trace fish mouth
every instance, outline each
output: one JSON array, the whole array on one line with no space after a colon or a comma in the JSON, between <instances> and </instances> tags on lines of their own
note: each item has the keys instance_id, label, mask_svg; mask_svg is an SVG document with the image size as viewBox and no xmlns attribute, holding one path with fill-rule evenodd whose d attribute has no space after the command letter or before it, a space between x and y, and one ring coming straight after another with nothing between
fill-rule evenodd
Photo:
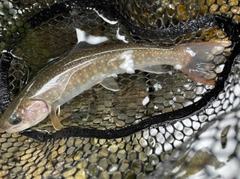
<instances>
[{"instance_id":1,"label":"fish mouth","mask_svg":"<svg viewBox=\"0 0 240 179\"><path fill-rule=\"evenodd\" d=\"M2 133L6 132L6 130L1 128L0 131L0 133Z\"/></svg>"},{"instance_id":2,"label":"fish mouth","mask_svg":"<svg viewBox=\"0 0 240 179\"><path fill-rule=\"evenodd\" d=\"M18 125L13 126L15 125L10 125L7 127L5 127L5 132L9 133L13 133L20 132L29 128L30 128L35 125L39 123L39 121L29 121L32 123L21 121L23 122Z\"/></svg>"},{"instance_id":3,"label":"fish mouth","mask_svg":"<svg viewBox=\"0 0 240 179\"><path fill-rule=\"evenodd\" d=\"M5 130L6 133L14 133L19 132L26 129L25 126L23 129L22 125L20 129L20 127L17 127L13 126L15 127L12 126ZM28 128L28 127L27 126L27 128Z\"/></svg>"},{"instance_id":4,"label":"fish mouth","mask_svg":"<svg viewBox=\"0 0 240 179\"><path fill-rule=\"evenodd\" d=\"M10 133L14 133L19 132L28 128L32 126L26 123L22 123L21 125L15 125L17 126L12 125L5 128L5 132Z\"/></svg>"},{"instance_id":5,"label":"fish mouth","mask_svg":"<svg viewBox=\"0 0 240 179\"><path fill-rule=\"evenodd\" d=\"M0 126L0 133L2 133L6 132L7 129L11 127L11 126L5 123L1 123Z\"/></svg>"}]
</instances>

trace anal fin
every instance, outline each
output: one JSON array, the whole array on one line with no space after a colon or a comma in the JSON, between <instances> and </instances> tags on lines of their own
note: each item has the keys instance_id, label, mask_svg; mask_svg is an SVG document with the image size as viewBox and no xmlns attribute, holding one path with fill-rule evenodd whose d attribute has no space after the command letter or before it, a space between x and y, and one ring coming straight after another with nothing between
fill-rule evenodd
<instances>
[{"instance_id":1,"label":"anal fin","mask_svg":"<svg viewBox=\"0 0 240 179\"><path fill-rule=\"evenodd\" d=\"M168 70L164 69L162 65L155 65L153 66L149 66L139 69L140 70L146 72L157 74L163 74L168 72Z\"/></svg>"}]
</instances>

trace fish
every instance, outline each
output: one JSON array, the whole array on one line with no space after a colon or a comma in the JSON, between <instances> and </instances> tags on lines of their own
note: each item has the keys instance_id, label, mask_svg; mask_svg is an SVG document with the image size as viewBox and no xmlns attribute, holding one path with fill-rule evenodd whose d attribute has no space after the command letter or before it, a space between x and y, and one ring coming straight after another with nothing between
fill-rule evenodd
<instances>
[{"instance_id":1,"label":"fish","mask_svg":"<svg viewBox=\"0 0 240 179\"><path fill-rule=\"evenodd\" d=\"M103 44L91 46L85 42L81 42L75 46L73 50L67 55L56 62L51 64L43 69L34 77L11 103L2 116L0 123L0 132L5 132L9 133L20 132L37 124L49 116L53 126L57 131L64 127L61 123L58 117L60 106L81 93L99 83L104 87L113 91L118 91L120 90L114 78L119 74L128 73L135 73L135 70L141 70L158 74L163 73L162 65L170 65L174 67L198 82L209 85L214 85L217 79L216 75L213 75L214 69L217 65L214 59L216 55L221 55L226 47L230 46L231 42L227 40L222 41L198 42L188 43L167 47L142 44L128 43Z\"/></svg>"}]
</instances>

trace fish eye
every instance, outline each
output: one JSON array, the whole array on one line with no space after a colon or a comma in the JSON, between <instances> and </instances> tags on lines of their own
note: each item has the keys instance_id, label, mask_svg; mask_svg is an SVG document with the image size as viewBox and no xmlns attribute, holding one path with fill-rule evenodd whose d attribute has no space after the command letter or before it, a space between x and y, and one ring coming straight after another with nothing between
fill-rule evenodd
<instances>
[{"instance_id":1,"label":"fish eye","mask_svg":"<svg viewBox=\"0 0 240 179\"><path fill-rule=\"evenodd\" d=\"M11 125L15 125L19 124L22 120L22 118L15 114L12 114L10 118L9 117L9 122Z\"/></svg>"}]
</instances>

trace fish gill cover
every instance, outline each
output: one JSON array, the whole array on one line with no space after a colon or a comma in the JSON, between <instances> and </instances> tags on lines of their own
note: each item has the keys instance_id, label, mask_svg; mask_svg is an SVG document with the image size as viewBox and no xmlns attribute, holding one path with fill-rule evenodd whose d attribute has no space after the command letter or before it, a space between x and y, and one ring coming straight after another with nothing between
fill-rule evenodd
<instances>
[{"instance_id":1,"label":"fish gill cover","mask_svg":"<svg viewBox=\"0 0 240 179\"><path fill-rule=\"evenodd\" d=\"M0 0L0 44L2 53L0 67L0 74L1 98L0 103L1 111L5 110L8 105L23 89L46 66L51 65L68 55L70 51L76 51L76 44L81 41L85 41L89 43L99 43L103 41L113 46L117 43L154 45L158 45L162 48L171 48L182 44L207 43L213 41L231 41L232 46L227 46L219 53L211 51L211 59L215 65L205 67L213 73L209 76L217 81L214 85L203 84L180 71L182 67L162 66L164 73L158 74L147 71L137 70L132 74L126 73L117 75L113 74L120 90L114 92L97 84L61 106L59 116L64 128L56 132L48 118L31 128L20 133L2 133L0 140L0 177L5 178L116 178L213 178L219 176L226 178L235 178L239 177L238 169L240 165L239 142L239 98L240 94L239 77L239 2L235 0L226 1L222 0L216 1L207 0L187 1L178 0L174 1L139 0L98 1L94 0L62 1L14 1ZM92 48L88 46L78 46L77 48ZM194 50L192 56L198 51Z\"/></svg>"}]
</instances>

